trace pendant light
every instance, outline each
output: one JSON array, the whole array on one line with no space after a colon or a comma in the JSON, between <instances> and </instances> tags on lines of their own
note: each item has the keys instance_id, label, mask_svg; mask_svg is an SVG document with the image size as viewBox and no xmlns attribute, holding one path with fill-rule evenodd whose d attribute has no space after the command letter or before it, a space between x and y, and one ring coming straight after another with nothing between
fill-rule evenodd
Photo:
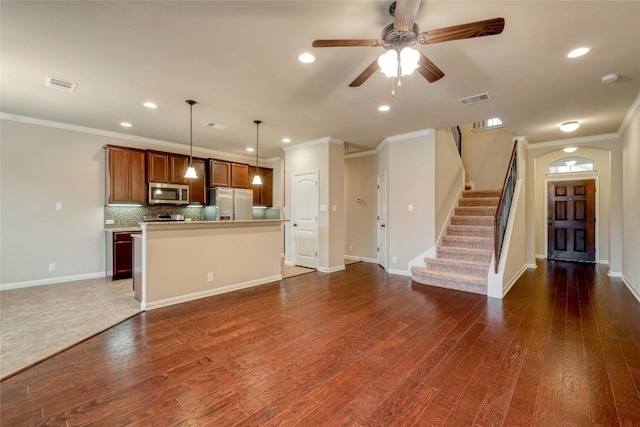
<instances>
[{"instance_id":1,"label":"pendant light","mask_svg":"<svg viewBox=\"0 0 640 427\"><path fill-rule=\"evenodd\" d=\"M190 148L189 165L184 176L185 178L194 179L198 178L196 171L192 164L192 153L193 149L192 136L192 127L193 123L192 112L193 105L197 102L193 100L186 100L185 102L190 105Z\"/></svg>"},{"instance_id":2,"label":"pendant light","mask_svg":"<svg viewBox=\"0 0 640 427\"><path fill-rule=\"evenodd\" d=\"M256 174L253 179L252 184L255 185L261 185L262 181L260 176L258 162L258 152L259 130L259 126L261 122L260 120L253 120L256 125Z\"/></svg>"}]
</instances>

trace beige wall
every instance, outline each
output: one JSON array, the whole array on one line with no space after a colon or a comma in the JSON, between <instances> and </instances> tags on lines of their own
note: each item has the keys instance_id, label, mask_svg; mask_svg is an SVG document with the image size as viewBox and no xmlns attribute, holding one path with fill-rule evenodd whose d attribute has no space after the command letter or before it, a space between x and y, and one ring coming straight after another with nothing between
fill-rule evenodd
<instances>
[{"instance_id":1,"label":"beige wall","mask_svg":"<svg viewBox=\"0 0 640 427\"><path fill-rule=\"evenodd\" d=\"M621 224L620 218L622 206L621 193L622 183L620 138L615 135L605 135L598 137L575 139L538 144L530 144L528 148L527 171L527 212L535 214L527 216L527 264L535 264L535 257L546 257L546 183L550 180L577 179L596 179L597 190L596 197L597 206L596 216L597 237L596 257L597 261L609 264L611 272L620 272L622 251ZM594 159L594 173L547 175L548 163L570 156L561 149L567 146L576 146L580 148L572 155Z\"/></svg>"},{"instance_id":2,"label":"beige wall","mask_svg":"<svg viewBox=\"0 0 640 427\"><path fill-rule=\"evenodd\" d=\"M637 109L639 96L635 105L636 109L629 123L622 133L622 166L623 174L622 185L623 201L622 216L623 248L622 277L635 294L636 298L640 301L640 176L640 108Z\"/></svg>"},{"instance_id":3,"label":"beige wall","mask_svg":"<svg viewBox=\"0 0 640 427\"><path fill-rule=\"evenodd\" d=\"M377 213L377 155L374 151L363 155L351 155L345 157L345 224L346 232L344 253L348 256L373 261L377 259L377 235L376 231Z\"/></svg>"},{"instance_id":4,"label":"beige wall","mask_svg":"<svg viewBox=\"0 0 640 427\"><path fill-rule=\"evenodd\" d=\"M448 224L451 211L456 204L459 197L464 186L465 172L461 159L454 142L448 130L442 129L436 132L435 192L435 231L439 236Z\"/></svg>"},{"instance_id":5,"label":"beige wall","mask_svg":"<svg viewBox=\"0 0 640 427\"><path fill-rule=\"evenodd\" d=\"M487 189L501 189L503 184L513 147L513 135L505 128L501 128L471 133L472 125L460 126L462 134L462 159L465 166L467 182L474 182L476 190Z\"/></svg>"},{"instance_id":6,"label":"beige wall","mask_svg":"<svg viewBox=\"0 0 640 427\"><path fill-rule=\"evenodd\" d=\"M182 144L131 137L114 133L28 118L13 120L3 118L0 123L0 288L26 286L103 276L106 268L104 227L105 179L105 163L103 146L108 144L136 148L148 148L188 154L188 149ZM282 206L282 179L281 164L276 158L271 161L261 161L261 165L274 168L274 205ZM254 163L249 157L223 155L219 152L194 147L194 156L219 158ZM56 202L63 202L64 211L55 211ZM48 272L49 263L56 263L56 272Z\"/></svg>"}]
</instances>

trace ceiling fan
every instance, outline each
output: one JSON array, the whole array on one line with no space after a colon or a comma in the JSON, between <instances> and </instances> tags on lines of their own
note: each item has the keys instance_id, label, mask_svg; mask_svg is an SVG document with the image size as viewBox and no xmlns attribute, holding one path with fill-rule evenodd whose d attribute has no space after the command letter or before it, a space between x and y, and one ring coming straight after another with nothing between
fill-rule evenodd
<instances>
[{"instance_id":1,"label":"ceiling fan","mask_svg":"<svg viewBox=\"0 0 640 427\"><path fill-rule=\"evenodd\" d=\"M402 75L403 60L400 56L405 48L409 48L418 43L425 45L449 41L500 34L503 30L505 22L501 17L421 32L418 26L415 22L420 0L397 0L392 3L388 11L394 18L394 22L384 27L381 34L381 39L350 39L314 40L312 47L342 47L359 46L374 47L381 46L388 51L395 51L396 53L390 55L393 62L390 70L383 63L382 70L389 76L398 77ZM412 49L414 65L409 65L410 71L405 70L404 75L408 74L415 69L428 81L432 83L444 77L444 73L422 53ZM357 87L361 85L381 67L380 59L376 59L348 86ZM396 70L392 70L395 65Z\"/></svg>"}]
</instances>

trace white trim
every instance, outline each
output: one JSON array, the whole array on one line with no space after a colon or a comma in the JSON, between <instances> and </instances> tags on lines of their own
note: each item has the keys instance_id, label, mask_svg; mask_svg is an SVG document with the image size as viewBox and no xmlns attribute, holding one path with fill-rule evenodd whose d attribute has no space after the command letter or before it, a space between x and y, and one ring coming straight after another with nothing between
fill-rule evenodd
<instances>
[{"instance_id":1,"label":"white trim","mask_svg":"<svg viewBox=\"0 0 640 427\"><path fill-rule=\"evenodd\" d=\"M528 144L526 148L528 150L532 150L541 148L561 146L563 147L567 145L578 145L582 143L595 142L604 140L609 139L618 138L621 136L617 133L612 133L608 134L605 134L573 138L560 140L549 141L545 142Z\"/></svg>"},{"instance_id":2,"label":"white trim","mask_svg":"<svg viewBox=\"0 0 640 427\"><path fill-rule=\"evenodd\" d=\"M537 269L537 264L532 264L528 263L524 265L527 266L525 267L532 269Z\"/></svg>"},{"instance_id":3,"label":"white trim","mask_svg":"<svg viewBox=\"0 0 640 427\"><path fill-rule=\"evenodd\" d=\"M391 274L395 274L404 276L411 277L412 275L410 271L393 269L387 269L386 271Z\"/></svg>"},{"instance_id":4,"label":"white trim","mask_svg":"<svg viewBox=\"0 0 640 427\"><path fill-rule=\"evenodd\" d=\"M617 132L620 136L624 132L634 116L640 109L640 92L639 92L624 118Z\"/></svg>"},{"instance_id":5,"label":"white trim","mask_svg":"<svg viewBox=\"0 0 640 427\"><path fill-rule=\"evenodd\" d=\"M292 261L286 260L284 261L284 265L289 266L293 266L295 265Z\"/></svg>"},{"instance_id":6,"label":"white trim","mask_svg":"<svg viewBox=\"0 0 640 427\"><path fill-rule=\"evenodd\" d=\"M377 263L377 259L373 258L361 257L348 255L344 255L345 260L346 259L358 261L362 261L372 263Z\"/></svg>"},{"instance_id":7,"label":"white trim","mask_svg":"<svg viewBox=\"0 0 640 427\"><path fill-rule=\"evenodd\" d=\"M436 131L433 129L424 129L418 131L410 132L386 137L385 139L389 142L396 142L414 138L422 136L428 136Z\"/></svg>"},{"instance_id":8,"label":"white trim","mask_svg":"<svg viewBox=\"0 0 640 427\"><path fill-rule=\"evenodd\" d=\"M623 276L624 275L620 272L608 271L607 274L610 277L622 278Z\"/></svg>"},{"instance_id":9,"label":"white trim","mask_svg":"<svg viewBox=\"0 0 640 427\"><path fill-rule=\"evenodd\" d=\"M331 273L339 271L345 270L345 266L343 265L339 266L333 267L328 268L326 267L319 267L318 266L317 271L325 273Z\"/></svg>"},{"instance_id":10,"label":"white trim","mask_svg":"<svg viewBox=\"0 0 640 427\"><path fill-rule=\"evenodd\" d=\"M529 268L526 264L521 267L521 268L506 285L503 290L503 293L502 298L504 298L513 286L522 275Z\"/></svg>"},{"instance_id":11,"label":"white trim","mask_svg":"<svg viewBox=\"0 0 640 427\"><path fill-rule=\"evenodd\" d=\"M640 293L639 293L635 290L631 284L630 280L623 274L620 274L620 277L629 290L639 303L640 303Z\"/></svg>"},{"instance_id":12,"label":"white trim","mask_svg":"<svg viewBox=\"0 0 640 427\"><path fill-rule=\"evenodd\" d=\"M150 310L167 306L181 303L229 292L282 280L282 275L276 275L274 276L268 277L245 282L214 289L198 292L147 303L145 309Z\"/></svg>"},{"instance_id":13,"label":"white trim","mask_svg":"<svg viewBox=\"0 0 640 427\"><path fill-rule=\"evenodd\" d=\"M344 141L336 139L332 137L324 137L319 139L298 143L299 144L290 145L286 147L281 148L286 152L291 151L310 146L328 143L332 143L344 146Z\"/></svg>"},{"instance_id":14,"label":"white trim","mask_svg":"<svg viewBox=\"0 0 640 427\"><path fill-rule=\"evenodd\" d=\"M51 278L20 282L0 284L0 291L12 289L26 288L36 286L55 284L67 282L85 280L106 277L106 271L102 271L100 272L83 274L79 275L66 276Z\"/></svg>"},{"instance_id":15,"label":"white trim","mask_svg":"<svg viewBox=\"0 0 640 427\"><path fill-rule=\"evenodd\" d=\"M0 112L0 119L35 125L61 129L123 140L141 143L156 148L167 148L182 151L188 151L188 145L162 140L155 139L128 134L64 123L8 113ZM255 157L247 156L224 152L198 146L193 146L196 151L228 160L239 160L248 163L255 162ZM280 160L279 156L266 159L260 159L261 162L273 163Z\"/></svg>"},{"instance_id":16,"label":"white trim","mask_svg":"<svg viewBox=\"0 0 640 427\"><path fill-rule=\"evenodd\" d=\"M535 255L536 259L547 259L546 255L542 254L537 254Z\"/></svg>"},{"instance_id":17,"label":"white trim","mask_svg":"<svg viewBox=\"0 0 640 427\"><path fill-rule=\"evenodd\" d=\"M361 157L372 155L377 155L378 153L374 150L368 150L370 151L359 152L348 154L345 155L345 159L347 159Z\"/></svg>"}]
</instances>

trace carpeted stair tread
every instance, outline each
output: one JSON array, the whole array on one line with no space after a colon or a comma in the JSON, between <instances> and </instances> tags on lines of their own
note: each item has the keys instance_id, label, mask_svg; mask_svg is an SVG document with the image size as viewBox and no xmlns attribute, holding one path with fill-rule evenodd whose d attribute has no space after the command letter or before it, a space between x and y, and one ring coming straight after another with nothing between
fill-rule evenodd
<instances>
[{"instance_id":1,"label":"carpeted stair tread","mask_svg":"<svg viewBox=\"0 0 640 427\"><path fill-rule=\"evenodd\" d=\"M466 275L449 273L444 273L431 270L424 267L417 267L413 266L411 270L412 274L412 279L418 283L450 289L460 290L470 292L486 295L486 278L481 279L476 277Z\"/></svg>"},{"instance_id":2,"label":"carpeted stair tread","mask_svg":"<svg viewBox=\"0 0 640 427\"><path fill-rule=\"evenodd\" d=\"M481 197L479 198L488 197L495 197L499 198L501 195L501 190L497 189L491 190L465 190L462 194L462 198L468 198Z\"/></svg>"},{"instance_id":3,"label":"carpeted stair tread","mask_svg":"<svg viewBox=\"0 0 640 427\"><path fill-rule=\"evenodd\" d=\"M476 249L485 249L489 250L493 249L493 238L479 237L455 236L445 235L442 240L442 246L457 247Z\"/></svg>"},{"instance_id":4,"label":"carpeted stair tread","mask_svg":"<svg viewBox=\"0 0 640 427\"><path fill-rule=\"evenodd\" d=\"M489 216L494 217L496 210L496 206L459 206L454 209L455 215L462 216L466 215L475 216Z\"/></svg>"},{"instance_id":5,"label":"carpeted stair tread","mask_svg":"<svg viewBox=\"0 0 640 427\"><path fill-rule=\"evenodd\" d=\"M463 198L459 200L459 206L497 206L499 202L499 197L472 197L470 198Z\"/></svg>"},{"instance_id":6,"label":"carpeted stair tread","mask_svg":"<svg viewBox=\"0 0 640 427\"><path fill-rule=\"evenodd\" d=\"M455 215L451 217L451 225L471 225L493 227L494 225L494 220L493 216L481 216L465 215L459 216Z\"/></svg>"},{"instance_id":7,"label":"carpeted stair tread","mask_svg":"<svg viewBox=\"0 0 640 427\"><path fill-rule=\"evenodd\" d=\"M478 279L486 280L486 278L489 266L486 262L479 262L463 260L440 258L425 258L426 267L428 270L446 273L465 275L480 278Z\"/></svg>"},{"instance_id":8,"label":"carpeted stair tread","mask_svg":"<svg viewBox=\"0 0 640 427\"><path fill-rule=\"evenodd\" d=\"M490 263L493 256L493 250L485 249L478 249L442 246L437 249L437 258L449 259L452 260L482 262L488 264Z\"/></svg>"},{"instance_id":9,"label":"carpeted stair tread","mask_svg":"<svg viewBox=\"0 0 640 427\"><path fill-rule=\"evenodd\" d=\"M492 238L494 233L494 227L466 225L452 225L447 227L447 235L452 236L458 236L481 237Z\"/></svg>"}]
</instances>

